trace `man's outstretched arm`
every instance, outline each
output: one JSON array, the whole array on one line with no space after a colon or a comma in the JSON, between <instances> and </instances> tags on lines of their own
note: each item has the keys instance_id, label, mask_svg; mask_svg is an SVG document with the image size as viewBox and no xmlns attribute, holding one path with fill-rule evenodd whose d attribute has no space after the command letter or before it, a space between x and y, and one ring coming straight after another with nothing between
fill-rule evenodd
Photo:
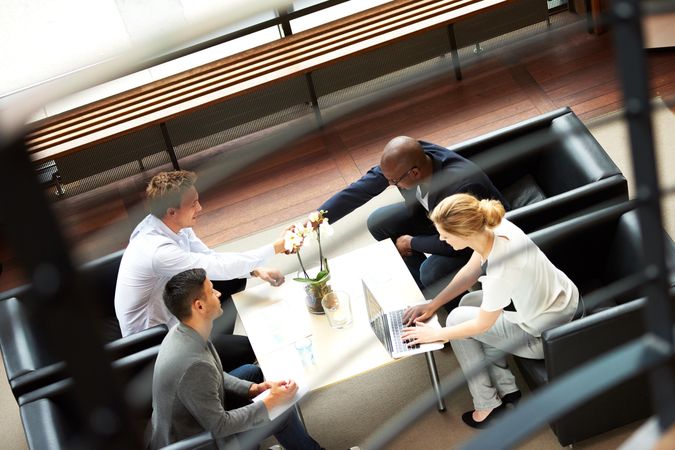
<instances>
[{"instance_id":1,"label":"man's outstretched arm","mask_svg":"<svg viewBox=\"0 0 675 450\"><path fill-rule=\"evenodd\" d=\"M316 209L327 211L327 216L331 222L335 222L353 211L384 191L388 187L389 183L380 170L379 166L375 166L366 173L361 178L335 194L327 200L320 206Z\"/></svg>"}]
</instances>

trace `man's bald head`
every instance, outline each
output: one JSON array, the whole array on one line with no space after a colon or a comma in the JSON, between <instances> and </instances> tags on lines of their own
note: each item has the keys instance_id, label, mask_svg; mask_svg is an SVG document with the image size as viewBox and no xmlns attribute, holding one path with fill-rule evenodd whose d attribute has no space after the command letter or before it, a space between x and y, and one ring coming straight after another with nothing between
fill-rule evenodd
<instances>
[{"instance_id":1,"label":"man's bald head","mask_svg":"<svg viewBox=\"0 0 675 450\"><path fill-rule=\"evenodd\" d=\"M409 168L421 164L425 157L424 150L417 140L407 136L398 136L389 141L386 145L383 152L380 163L381 168L386 172L390 169L395 171L404 166L406 171Z\"/></svg>"}]
</instances>

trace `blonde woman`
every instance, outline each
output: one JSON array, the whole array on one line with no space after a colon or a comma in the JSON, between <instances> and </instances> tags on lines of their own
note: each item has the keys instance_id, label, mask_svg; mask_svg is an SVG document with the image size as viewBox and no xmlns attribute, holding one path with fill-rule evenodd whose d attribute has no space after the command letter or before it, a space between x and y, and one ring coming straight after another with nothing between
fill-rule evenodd
<instances>
[{"instance_id":1,"label":"blonde woman","mask_svg":"<svg viewBox=\"0 0 675 450\"><path fill-rule=\"evenodd\" d=\"M404 329L403 338L413 343L450 342L461 367L466 370L494 356L512 342L517 341L523 344L513 354L527 358L542 359L544 355L541 339L542 331L569 322L575 314L579 300L578 289L564 273L557 269L523 231L504 218L504 209L500 202L493 200L479 200L469 194L455 194L445 199L429 214L442 239L456 250L471 248L473 253L469 261L443 290L429 304L408 309L404 319L409 326L414 320L416 326ZM475 428L483 428L509 403L515 403L520 397L520 393L504 358L500 358L487 369L467 381L475 409L464 414L461 419L468 425ZM430 317L444 304L474 285L479 280L483 289L464 295L458 307L449 313L445 328L438 329L426 326L423 321Z\"/></svg>"}]
</instances>

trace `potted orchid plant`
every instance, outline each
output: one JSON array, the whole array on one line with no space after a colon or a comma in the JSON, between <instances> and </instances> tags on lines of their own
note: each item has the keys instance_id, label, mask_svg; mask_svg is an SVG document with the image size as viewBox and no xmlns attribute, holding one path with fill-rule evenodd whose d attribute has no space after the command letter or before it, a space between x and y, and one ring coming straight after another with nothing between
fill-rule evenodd
<instances>
[{"instance_id":1,"label":"potted orchid plant","mask_svg":"<svg viewBox=\"0 0 675 450\"><path fill-rule=\"evenodd\" d=\"M306 300L308 309L315 314L324 314L321 304L322 298L332 290L328 283L330 276L330 271L327 260L324 256L321 243L322 234L325 237L333 235L333 230L328 221L325 210L311 212L305 221L296 223L287 229L284 235L284 244L286 253L296 253L300 267L294 281L305 283ZM315 275L311 276L302 260L300 249L314 240L317 242L320 262L318 271Z\"/></svg>"}]
</instances>

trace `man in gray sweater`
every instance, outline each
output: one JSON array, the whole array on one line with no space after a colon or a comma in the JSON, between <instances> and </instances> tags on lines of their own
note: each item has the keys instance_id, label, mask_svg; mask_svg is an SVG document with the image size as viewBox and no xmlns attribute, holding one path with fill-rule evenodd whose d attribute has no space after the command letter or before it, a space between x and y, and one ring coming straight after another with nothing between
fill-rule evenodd
<instances>
[{"instance_id":1,"label":"man in gray sweater","mask_svg":"<svg viewBox=\"0 0 675 450\"><path fill-rule=\"evenodd\" d=\"M229 374L223 371L220 359L209 339L214 319L221 315L220 293L215 290L203 269L191 269L173 276L166 285L163 297L168 310L181 322L169 331L161 346L154 369L153 382L153 403L151 448L155 449L206 431L211 432L219 448L257 448L260 441L273 434L285 449L319 449L320 445L309 436L292 408L274 421L270 421L268 411L292 400L298 389L294 381L264 381L259 366L245 365L234 370ZM269 389L269 394L260 402L249 402L252 398Z\"/></svg>"}]
</instances>

